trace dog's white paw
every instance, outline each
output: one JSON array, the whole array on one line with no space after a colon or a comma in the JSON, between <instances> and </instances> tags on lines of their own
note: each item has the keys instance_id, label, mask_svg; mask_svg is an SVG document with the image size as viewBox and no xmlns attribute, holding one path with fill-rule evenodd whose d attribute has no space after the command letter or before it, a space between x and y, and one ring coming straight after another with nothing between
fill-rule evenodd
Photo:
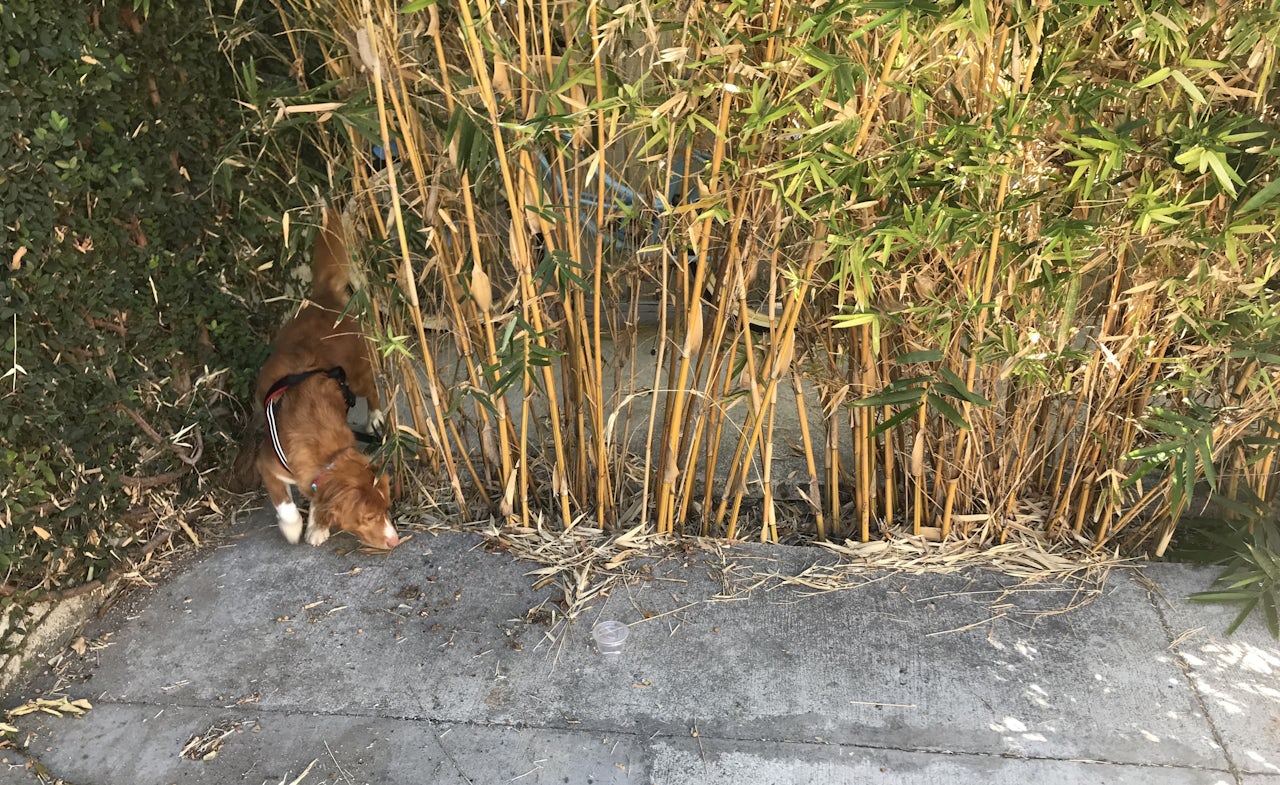
<instances>
[{"instance_id":1,"label":"dog's white paw","mask_svg":"<svg viewBox=\"0 0 1280 785\"><path fill-rule=\"evenodd\" d=\"M325 543L330 538L330 529L324 528L313 525L306 530L306 539L307 543L313 546L319 546Z\"/></svg>"},{"instance_id":2,"label":"dog's white paw","mask_svg":"<svg viewBox=\"0 0 1280 785\"><path fill-rule=\"evenodd\" d=\"M382 432L386 419L386 415L384 411L380 409L374 409L369 412L368 421L368 425L371 430L375 432Z\"/></svg>"},{"instance_id":3,"label":"dog's white paw","mask_svg":"<svg viewBox=\"0 0 1280 785\"><path fill-rule=\"evenodd\" d=\"M294 502L286 502L276 507L279 527L289 544L296 544L300 541L303 530L303 520Z\"/></svg>"}]
</instances>

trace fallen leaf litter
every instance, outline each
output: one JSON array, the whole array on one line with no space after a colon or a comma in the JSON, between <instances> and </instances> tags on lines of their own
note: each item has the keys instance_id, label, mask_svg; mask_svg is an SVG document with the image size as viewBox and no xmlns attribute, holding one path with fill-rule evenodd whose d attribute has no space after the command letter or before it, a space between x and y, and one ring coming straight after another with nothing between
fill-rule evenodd
<instances>
[{"instance_id":1,"label":"fallen leaf litter","mask_svg":"<svg viewBox=\"0 0 1280 785\"><path fill-rule=\"evenodd\" d=\"M991 544L992 526L976 526L972 536L940 543L930 537L905 534L865 543L854 541L813 543L816 551L839 557L835 563L814 563L791 575L771 568L778 559L738 551L725 539L662 535L640 524L617 535L581 524L566 531L543 526L502 525L495 519L459 525L422 513L403 516L400 526L428 532L469 531L483 536L491 548L538 565L527 573L535 590L554 585L561 595L557 601L540 603L525 614L529 623L544 623L548 641L556 643L563 628L620 585L655 580L652 568L657 562L702 553L721 590L715 595L665 613L640 613L640 623L659 619L703 602L739 599L752 591L791 587L804 596L860 588L898 574L951 574L972 568L996 571L1020 580L1018 584L990 593L993 613L1009 609L1008 599L1021 592L1063 593L1065 601L1046 610L1027 611L1035 616L1071 612L1100 596L1111 569L1127 562L1111 553L1083 553L1075 542L1052 543L1028 526L1006 526L1001 543ZM976 593L959 591L944 596ZM1040 586L1053 581L1062 586Z\"/></svg>"}]
</instances>

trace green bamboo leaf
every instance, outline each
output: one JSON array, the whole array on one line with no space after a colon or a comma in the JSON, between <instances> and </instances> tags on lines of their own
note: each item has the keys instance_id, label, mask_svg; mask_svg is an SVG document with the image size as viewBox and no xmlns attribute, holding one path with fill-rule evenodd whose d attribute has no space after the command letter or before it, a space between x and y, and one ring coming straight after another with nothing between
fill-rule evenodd
<instances>
[{"instance_id":1,"label":"green bamboo leaf","mask_svg":"<svg viewBox=\"0 0 1280 785\"><path fill-rule=\"evenodd\" d=\"M1251 570L1242 576L1238 573L1234 574L1233 579L1224 580L1223 576L1217 580L1222 582L1225 589L1230 590L1241 589L1245 587L1251 587L1250 594L1255 593L1257 585L1264 580L1265 576L1259 571L1255 570ZM1236 558L1240 558L1240 554L1236 554Z\"/></svg>"},{"instance_id":2,"label":"green bamboo leaf","mask_svg":"<svg viewBox=\"0 0 1280 785\"><path fill-rule=\"evenodd\" d=\"M1114 152L1120 149L1120 145L1117 142L1110 139L1088 136L1082 136L1079 140L1082 146L1100 150L1107 152Z\"/></svg>"},{"instance_id":3,"label":"green bamboo leaf","mask_svg":"<svg viewBox=\"0 0 1280 785\"><path fill-rule=\"evenodd\" d=\"M1273 180L1249 199L1245 203L1241 208L1242 211L1249 211L1257 209L1269 203L1280 195L1280 177Z\"/></svg>"},{"instance_id":4,"label":"green bamboo leaf","mask_svg":"<svg viewBox=\"0 0 1280 785\"><path fill-rule=\"evenodd\" d=\"M1183 61L1183 65L1206 70L1213 70L1225 67L1226 64L1218 61L1190 58Z\"/></svg>"},{"instance_id":5,"label":"green bamboo leaf","mask_svg":"<svg viewBox=\"0 0 1280 785\"><path fill-rule=\"evenodd\" d=\"M1280 354L1276 354L1250 349L1243 349L1228 352L1227 356L1234 358L1242 358L1256 360L1263 363L1272 364L1280 364Z\"/></svg>"},{"instance_id":6,"label":"green bamboo leaf","mask_svg":"<svg viewBox=\"0 0 1280 785\"><path fill-rule=\"evenodd\" d=\"M930 392L927 397L930 406L955 426L964 430L970 430L971 427L959 412L941 397Z\"/></svg>"},{"instance_id":7,"label":"green bamboo leaf","mask_svg":"<svg viewBox=\"0 0 1280 785\"><path fill-rule=\"evenodd\" d=\"M1224 155L1216 151L1205 151L1202 161L1207 160L1209 167L1213 172L1221 187L1233 196L1237 196L1235 181L1240 180L1239 175L1227 164Z\"/></svg>"},{"instance_id":8,"label":"green bamboo leaf","mask_svg":"<svg viewBox=\"0 0 1280 785\"><path fill-rule=\"evenodd\" d=\"M872 396L854 401L851 405L857 407L890 406L908 403L914 403L920 401L924 397L926 390L923 386L893 391L885 391Z\"/></svg>"},{"instance_id":9,"label":"green bamboo leaf","mask_svg":"<svg viewBox=\"0 0 1280 785\"><path fill-rule=\"evenodd\" d=\"M865 313L838 314L831 317L832 326L836 328L848 328L876 323L878 319L878 315L874 313Z\"/></svg>"},{"instance_id":10,"label":"green bamboo leaf","mask_svg":"<svg viewBox=\"0 0 1280 785\"><path fill-rule=\"evenodd\" d=\"M1135 88L1142 89L1155 85L1165 80L1174 70L1168 67L1163 67L1149 75L1135 85Z\"/></svg>"},{"instance_id":11,"label":"green bamboo leaf","mask_svg":"<svg viewBox=\"0 0 1280 785\"><path fill-rule=\"evenodd\" d=\"M1273 583L1280 583L1280 562L1277 555L1255 545L1251 544L1247 546L1252 563L1256 564L1267 581Z\"/></svg>"},{"instance_id":12,"label":"green bamboo leaf","mask_svg":"<svg viewBox=\"0 0 1280 785\"><path fill-rule=\"evenodd\" d=\"M1209 428L1201 431L1196 441L1195 446L1200 458L1200 463L1206 480L1212 489L1216 492L1216 469L1214 462L1212 447L1212 432Z\"/></svg>"},{"instance_id":13,"label":"green bamboo leaf","mask_svg":"<svg viewBox=\"0 0 1280 785\"><path fill-rule=\"evenodd\" d=\"M1264 621L1269 632L1273 638L1280 639L1280 614L1277 613L1276 597L1270 590L1261 594L1261 602L1264 613Z\"/></svg>"},{"instance_id":14,"label":"green bamboo leaf","mask_svg":"<svg viewBox=\"0 0 1280 785\"><path fill-rule=\"evenodd\" d=\"M1182 506L1184 499L1190 497L1195 490L1198 462L1195 458L1194 447L1188 444L1175 458L1173 475L1176 479L1180 469L1181 479L1173 481L1173 488L1175 500L1171 507L1175 511L1179 511Z\"/></svg>"},{"instance_id":15,"label":"green bamboo leaf","mask_svg":"<svg viewBox=\"0 0 1280 785\"><path fill-rule=\"evenodd\" d=\"M436 4L437 0L412 0L401 7L400 12L407 14L423 10Z\"/></svg>"},{"instance_id":16,"label":"green bamboo leaf","mask_svg":"<svg viewBox=\"0 0 1280 785\"><path fill-rule=\"evenodd\" d=\"M899 7L886 12L854 32L851 37L851 40L856 40L864 36L869 32L877 28L893 21L903 14L903 8ZM863 6L869 8L870 3Z\"/></svg>"},{"instance_id":17,"label":"green bamboo leaf","mask_svg":"<svg viewBox=\"0 0 1280 785\"><path fill-rule=\"evenodd\" d=\"M1174 453L1182 446L1182 442L1167 441L1161 443L1131 450L1124 456L1126 460L1142 460L1155 459L1162 460Z\"/></svg>"},{"instance_id":18,"label":"green bamboo leaf","mask_svg":"<svg viewBox=\"0 0 1280 785\"><path fill-rule=\"evenodd\" d=\"M482 391L470 386L465 386L460 390L461 396L470 397L490 413L491 416L497 416L498 412L490 396Z\"/></svg>"},{"instance_id":19,"label":"green bamboo leaf","mask_svg":"<svg viewBox=\"0 0 1280 785\"><path fill-rule=\"evenodd\" d=\"M982 40L988 39L991 33L989 20L987 12L985 0L970 0L970 12L973 23L974 30Z\"/></svg>"},{"instance_id":20,"label":"green bamboo leaf","mask_svg":"<svg viewBox=\"0 0 1280 785\"><path fill-rule=\"evenodd\" d=\"M887 431L895 429L915 416L923 404L917 403L898 412L877 426L871 433L871 437L874 438Z\"/></svg>"},{"instance_id":21,"label":"green bamboo leaf","mask_svg":"<svg viewBox=\"0 0 1280 785\"><path fill-rule=\"evenodd\" d=\"M955 373L945 367L939 367L938 372L943 378L955 391L959 397L975 405L983 407L990 407L992 403L975 392L968 389L963 380Z\"/></svg>"},{"instance_id":22,"label":"green bamboo leaf","mask_svg":"<svg viewBox=\"0 0 1280 785\"><path fill-rule=\"evenodd\" d=\"M1170 74L1188 96L1198 103L1203 104L1208 103L1204 95L1197 86L1192 83L1180 70L1171 70Z\"/></svg>"},{"instance_id":23,"label":"green bamboo leaf","mask_svg":"<svg viewBox=\"0 0 1280 785\"><path fill-rule=\"evenodd\" d=\"M1242 609L1232 622L1226 629L1226 635L1231 635L1239 628L1258 604L1259 598L1256 596L1243 603Z\"/></svg>"},{"instance_id":24,"label":"green bamboo leaf","mask_svg":"<svg viewBox=\"0 0 1280 785\"><path fill-rule=\"evenodd\" d=\"M1244 601L1256 598L1258 593L1252 591L1207 591L1192 594L1188 596L1188 600L1196 602L1207 603L1232 603Z\"/></svg>"},{"instance_id":25,"label":"green bamboo leaf","mask_svg":"<svg viewBox=\"0 0 1280 785\"><path fill-rule=\"evenodd\" d=\"M1175 156L1174 161L1188 170L1193 167L1197 168L1202 172L1204 171L1203 156L1205 152L1204 148L1200 146L1195 146Z\"/></svg>"},{"instance_id":26,"label":"green bamboo leaf","mask_svg":"<svg viewBox=\"0 0 1280 785\"><path fill-rule=\"evenodd\" d=\"M908 377L895 380L885 387L886 391L903 389L910 387L926 386L934 381L934 377L927 375L919 375L921 376Z\"/></svg>"},{"instance_id":27,"label":"green bamboo leaf","mask_svg":"<svg viewBox=\"0 0 1280 785\"><path fill-rule=\"evenodd\" d=\"M942 350L933 349L908 352L893 359L894 364L926 363L933 362L937 362L942 360L943 355Z\"/></svg>"},{"instance_id":28,"label":"green bamboo leaf","mask_svg":"<svg viewBox=\"0 0 1280 785\"><path fill-rule=\"evenodd\" d=\"M1261 516L1261 512L1253 501L1247 500L1241 500L1223 495L1215 499L1215 503L1227 516L1237 518L1243 521L1257 521Z\"/></svg>"},{"instance_id":29,"label":"green bamboo leaf","mask_svg":"<svg viewBox=\"0 0 1280 785\"><path fill-rule=\"evenodd\" d=\"M1190 433L1199 430L1202 425L1200 421L1192 417L1169 411L1156 409L1152 416L1146 420L1146 424L1156 430L1174 437L1184 437Z\"/></svg>"},{"instance_id":30,"label":"green bamboo leaf","mask_svg":"<svg viewBox=\"0 0 1280 785\"><path fill-rule=\"evenodd\" d=\"M1121 484L1121 488L1128 488L1133 486L1157 468L1158 463L1153 461L1148 461L1142 463L1135 469L1129 473Z\"/></svg>"},{"instance_id":31,"label":"green bamboo leaf","mask_svg":"<svg viewBox=\"0 0 1280 785\"><path fill-rule=\"evenodd\" d=\"M1220 137L1223 142L1234 145L1239 142L1251 140L1267 136L1269 132L1261 131L1253 131L1251 132L1244 132L1227 134Z\"/></svg>"},{"instance_id":32,"label":"green bamboo leaf","mask_svg":"<svg viewBox=\"0 0 1280 785\"><path fill-rule=\"evenodd\" d=\"M1262 233L1269 233L1273 228L1266 224L1240 224L1234 225L1228 228L1228 234L1238 236Z\"/></svg>"}]
</instances>

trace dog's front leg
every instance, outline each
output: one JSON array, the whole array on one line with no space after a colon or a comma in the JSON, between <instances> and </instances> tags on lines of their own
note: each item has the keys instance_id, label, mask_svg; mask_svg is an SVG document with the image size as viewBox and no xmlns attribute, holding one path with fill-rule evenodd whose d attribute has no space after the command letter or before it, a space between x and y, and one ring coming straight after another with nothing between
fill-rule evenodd
<instances>
[{"instance_id":1,"label":"dog's front leg","mask_svg":"<svg viewBox=\"0 0 1280 785\"><path fill-rule=\"evenodd\" d=\"M308 514L306 533L306 540L310 545L317 546L324 544L329 538L331 533L329 527L325 525L318 524L316 520L316 512L317 502L313 497L311 507Z\"/></svg>"},{"instance_id":2,"label":"dog's front leg","mask_svg":"<svg viewBox=\"0 0 1280 785\"><path fill-rule=\"evenodd\" d=\"M276 511L279 527L289 544L297 544L301 539L303 528L303 520L294 502L291 490L292 484L288 479L280 477L278 473L279 469L275 456L265 444L260 448L257 464L264 486Z\"/></svg>"},{"instance_id":3,"label":"dog's front leg","mask_svg":"<svg viewBox=\"0 0 1280 785\"><path fill-rule=\"evenodd\" d=\"M276 510L279 527L289 544L296 544L300 541L303 529L303 519L292 497L289 484L273 477L274 482L266 482L268 493Z\"/></svg>"}]
</instances>

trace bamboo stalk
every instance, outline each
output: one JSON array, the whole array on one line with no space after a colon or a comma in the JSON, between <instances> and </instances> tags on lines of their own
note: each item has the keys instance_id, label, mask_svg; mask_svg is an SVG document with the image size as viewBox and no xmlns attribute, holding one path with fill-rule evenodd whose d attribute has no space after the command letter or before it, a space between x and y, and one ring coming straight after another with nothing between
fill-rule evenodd
<instances>
[{"instance_id":1,"label":"bamboo stalk","mask_svg":"<svg viewBox=\"0 0 1280 785\"><path fill-rule=\"evenodd\" d=\"M542 375L550 418L556 470L560 475L560 481L555 482L553 491L559 502L561 518L566 529L573 528L575 521L570 503L570 495L567 480L570 469L560 426L561 422L558 387L555 375L550 365L542 365ZM515 256L520 275L523 302L528 305L527 317L538 335L538 346L547 347L544 338L545 326L541 308L537 306L538 298L535 291L531 258L525 253L519 253ZM522 191L533 194L536 190L532 182L533 165L526 150L520 153L520 171L523 182ZM542 237L549 236L549 227L544 224L540 226ZM521 455L528 456L527 445L522 443ZM523 417L526 422L531 415L527 408Z\"/></svg>"},{"instance_id":2,"label":"bamboo stalk","mask_svg":"<svg viewBox=\"0 0 1280 785\"><path fill-rule=\"evenodd\" d=\"M606 96L601 50L598 46L591 57L597 97L600 108L596 114L596 170L595 175L597 190L595 246L594 251L594 285L592 289L592 308L593 324L591 353L588 364L594 391L601 391L603 383L603 353L601 339L601 316L604 248L603 242L606 195L604 175L607 169L606 151L608 147L606 134L607 119L603 108ZM595 454L597 519L602 527L612 518L612 494L609 490L609 477L607 469L607 456L601 435L604 428L604 413L602 395L598 393L589 409L594 436ZM598 40L600 34L596 10L589 7L587 16L593 40Z\"/></svg>"},{"instance_id":3,"label":"bamboo stalk","mask_svg":"<svg viewBox=\"0 0 1280 785\"><path fill-rule=\"evenodd\" d=\"M925 486L923 461L925 437L927 425L927 412L926 407L920 406L917 420L917 429L912 451L911 464L911 482L914 489L912 534L918 537L921 533L925 503L924 492Z\"/></svg>"},{"instance_id":4,"label":"bamboo stalk","mask_svg":"<svg viewBox=\"0 0 1280 785\"><path fill-rule=\"evenodd\" d=\"M388 167L388 184L391 191L391 204L397 218L396 225L404 274L411 315L425 366L433 369L432 359L427 351L427 343L415 281L416 277L404 229L404 223L394 167ZM375 51L373 79L378 110L379 126L384 149L391 150L391 137L384 93L380 54ZM451 468L451 475L457 501L462 509L466 509L466 502L456 478L456 471ZM372 16L367 16L366 29L372 43L375 39Z\"/></svg>"},{"instance_id":5,"label":"bamboo stalk","mask_svg":"<svg viewBox=\"0 0 1280 785\"><path fill-rule=\"evenodd\" d=\"M799 372L793 368L791 374L797 409L797 413L808 477L809 477L807 499L815 518L816 533L818 541L827 541L827 534L821 501L822 501L815 457L811 438L802 380Z\"/></svg>"},{"instance_id":6,"label":"bamboo stalk","mask_svg":"<svg viewBox=\"0 0 1280 785\"><path fill-rule=\"evenodd\" d=\"M873 424L871 407L863 407L858 410L859 423L858 443L862 461L859 484L862 488L862 507L860 511L860 533L862 542L870 542L870 523L874 501L875 480L877 475L875 464L875 443L872 434ZM876 389L875 371L877 367L872 354L872 330L869 324L860 329L862 390L866 393Z\"/></svg>"},{"instance_id":7,"label":"bamboo stalk","mask_svg":"<svg viewBox=\"0 0 1280 785\"><path fill-rule=\"evenodd\" d=\"M730 486L734 488L734 516L729 523L732 530L736 525L736 516L746 484L745 479L746 468L753 458L755 447L760 437L764 418L768 417L776 401L777 389L780 378L790 370L794 352L795 326L811 280L818 265L826 257L826 227L820 224L815 237L815 241L809 248L805 266L794 289L787 296L778 331L781 338L770 346L766 367L767 377L764 393L762 397L763 415L757 413L750 417L746 433L739 443L738 453L743 457L740 461L736 456L731 469Z\"/></svg>"},{"instance_id":8,"label":"bamboo stalk","mask_svg":"<svg viewBox=\"0 0 1280 785\"><path fill-rule=\"evenodd\" d=\"M764 442L762 446L762 476L763 516L761 534L761 542L778 543L778 533L772 485L773 479L772 473L774 434L774 429L776 418L776 407L771 407L768 412Z\"/></svg>"},{"instance_id":9,"label":"bamboo stalk","mask_svg":"<svg viewBox=\"0 0 1280 785\"><path fill-rule=\"evenodd\" d=\"M692 353L702 340L702 317L699 293L703 291L707 264L698 265L692 284L685 287L687 303L685 327L686 333L678 359L677 370L672 387L673 392L664 435L664 465L658 499L658 526L661 533L673 532L675 507L674 490L678 472L677 463L678 459L679 425L683 419ZM728 90L721 90L720 107L709 181L712 190L716 186L725 155L725 149L732 96ZM700 259L706 259L709 246L710 234L705 225L699 237L698 254Z\"/></svg>"},{"instance_id":10,"label":"bamboo stalk","mask_svg":"<svg viewBox=\"0 0 1280 785\"><path fill-rule=\"evenodd\" d=\"M893 439L894 429L886 428L883 433L883 457L882 462L883 468L883 512L884 526L886 530L892 530L895 522L895 502L896 496L895 473L896 458ZM881 372L881 378L888 381L891 377L887 357L882 357L883 366ZM890 407L883 407L882 415L886 420L892 416Z\"/></svg>"},{"instance_id":11,"label":"bamboo stalk","mask_svg":"<svg viewBox=\"0 0 1280 785\"><path fill-rule=\"evenodd\" d=\"M839 447L839 435L840 431L831 413L827 410L826 414L827 426L826 463L827 475L827 499L831 524L831 531L833 535L841 530L842 517L841 512L840 477L841 462Z\"/></svg>"}]
</instances>

